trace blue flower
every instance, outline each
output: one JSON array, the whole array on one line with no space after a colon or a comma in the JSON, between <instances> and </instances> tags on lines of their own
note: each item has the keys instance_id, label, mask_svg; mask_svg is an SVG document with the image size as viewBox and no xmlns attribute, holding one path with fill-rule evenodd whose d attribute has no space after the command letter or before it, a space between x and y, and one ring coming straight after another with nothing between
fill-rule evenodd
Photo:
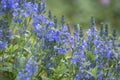
<instances>
[{"instance_id":1,"label":"blue flower","mask_svg":"<svg viewBox=\"0 0 120 80\"><path fill-rule=\"evenodd\" d=\"M105 51L105 55L107 59L110 59L112 56L113 52L111 48L109 48Z\"/></svg>"},{"instance_id":2,"label":"blue flower","mask_svg":"<svg viewBox=\"0 0 120 80\"><path fill-rule=\"evenodd\" d=\"M43 23L47 25L48 24L50 23L49 18L44 18L43 21Z\"/></svg>"},{"instance_id":3,"label":"blue flower","mask_svg":"<svg viewBox=\"0 0 120 80\"><path fill-rule=\"evenodd\" d=\"M71 60L72 63L75 64L80 60L78 59L80 59L78 55L74 55Z\"/></svg>"},{"instance_id":4,"label":"blue flower","mask_svg":"<svg viewBox=\"0 0 120 80\"><path fill-rule=\"evenodd\" d=\"M42 14L37 15L39 16L35 16L39 19L38 20L42 21L44 19L44 15Z\"/></svg>"},{"instance_id":5,"label":"blue flower","mask_svg":"<svg viewBox=\"0 0 120 80\"><path fill-rule=\"evenodd\" d=\"M98 77L98 80L103 80L104 74L102 73L100 73Z\"/></svg>"},{"instance_id":6,"label":"blue flower","mask_svg":"<svg viewBox=\"0 0 120 80\"><path fill-rule=\"evenodd\" d=\"M120 47L120 43L118 43L117 46Z\"/></svg>"},{"instance_id":7,"label":"blue flower","mask_svg":"<svg viewBox=\"0 0 120 80\"><path fill-rule=\"evenodd\" d=\"M86 74L85 77L85 78L90 79L90 75Z\"/></svg>"},{"instance_id":8,"label":"blue flower","mask_svg":"<svg viewBox=\"0 0 120 80\"><path fill-rule=\"evenodd\" d=\"M98 37L94 37L94 45L97 46L100 44L100 39L99 41Z\"/></svg>"},{"instance_id":9,"label":"blue flower","mask_svg":"<svg viewBox=\"0 0 120 80\"><path fill-rule=\"evenodd\" d=\"M19 72L18 71L17 77L21 80L31 80L31 76L33 76L37 71L38 73L38 69L37 64L33 56L31 57L30 58L26 64L24 69L23 67L23 70Z\"/></svg>"},{"instance_id":10,"label":"blue flower","mask_svg":"<svg viewBox=\"0 0 120 80\"><path fill-rule=\"evenodd\" d=\"M0 41L0 50L6 47L7 46L7 42L4 42Z\"/></svg>"},{"instance_id":11,"label":"blue flower","mask_svg":"<svg viewBox=\"0 0 120 80\"><path fill-rule=\"evenodd\" d=\"M116 68L117 72L120 73L120 66L119 64Z\"/></svg>"},{"instance_id":12,"label":"blue flower","mask_svg":"<svg viewBox=\"0 0 120 80\"><path fill-rule=\"evenodd\" d=\"M72 63L75 64L80 61L80 63L83 63L82 59L85 57L83 52L78 52L80 53L76 52L75 52L71 60Z\"/></svg>"},{"instance_id":13,"label":"blue flower","mask_svg":"<svg viewBox=\"0 0 120 80\"><path fill-rule=\"evenodd\" d=\"M16 11L15 11L12 13L13 17L16 17L20 14Z\"/></svg>"},{"instance_id":14,"label":"blue flower","mask_svg":"<svg viewBox=\"0 0 120 80\"><path fill-rule=\"evenodd\" d=\"M36 62L34 62L32 57L28 60L30 61L26 64L26 67L25 71L27 72L28 76L31 76L38 71Z\"/></svg>"},{"instance_id":15,"label":"blue flower","mask_svg":"<svg viewBox=\"0 0 120 80\"><path fill-rule=\"evenodd\" d=\"M55 37L55 31L53 29L49 29L48 34L47 32L44 36L45 39L50 41L54 41Z\"/></svg>"},{"instance_id":16,"label":"blue flower","mask_svg":"<svg viewBox=\"0 0 120 80\"><path fill-rule=\"evenodd\" d=\"M77 39L81 38L79 36L79 33L78 35L75 31L74 33L74 37Z\"/></svg>"},{"instance_id":17,"label":"blue flower","mask_svg":"<svg viewBox=\"0 0 120 80\"><path fill-rule=\"evenodd\" d=\"M3 36L3 32L2 34L3 30L0 29L0 37Z\"/></svg>"},{"instance_id":18,"label":"blue flower","mask_svg":"<svg viewBox=\"0 0 120 80\"><path fill-rule=\"evenodd\" d=\"M88 35L87 38L88 41L92 40L92 37Z\"/></svg>"},{"instance_id":19,"label":"blue flower","mask_svg":"<svg viewBox=\"0 0 120 80\"><path fill-rule=\"evenodd\" d=\"M0 5L2 9L2 12L5 12L8 8L10 12L14 11L14 9L15 11L18 5L17 2L18 4L18 0L11 0L13 1L9 0L1 0L1 4Z\"/></svg>"},{"instance_id":20,"label":"blue flower","mask_svg":"<svg viewBox=\"0 0 120 80\"><path fill-rule=\"evenodd\" d=\"M108 44L111 48L113 46L113 42L114 41L110 40L109 39Z\"/></svg>"},{"instance_id":21,"label":"blue flower","mask_svg":"<svg viewBox=\"0 0 120 80\"><path fill-rule=\"evenodd\" d=\"M16 2L16 4L15 2L13 6L12 4L12 8L15 10L17 10L19 6L18 2Z\"/></svg>"},{"instance_id":22,"label":"blue flower","mask_svg":"<svg viewBox=\"0 0 120 80\"><path fill-rule=\"evenodd\" d=\"M88 45L86 41L84 40L82 40L82 42L80 46L80 49L83 50L87 49L88 47Z\"/></svg>"},{"instance_id":23,"label":"blue flower","mask_svg":"<svg viewBox=\"0 0 120 80\"><path fill-rule=\"evenodd\" d=\"M72 48L74 48L74 37L72 35L69 39L69 41L71 45Z\"/></svg>"},{"instance_id":24,"label":"blue flower","mask_svg":"<svg viewBox=\"0 0 120 80\"><path fill-rule=\"evenodd\" d=\"M18 23L21 23L22 21L23 20L19 18L18 21Z\"/></svg>"},{"instance_id":25,"label":"blue flower","mask_svg":"<svg viewBox=\"0 0 120 80\"><path fill-rule=\"evenodd\" d=\"M82 73L78 73L75 78L75 80L81 80L83 76L83 74Z\"/></svg>"},{"instance_id":26,"label":"blue flower","mask_svg":"<svg viewBox=\"0 0 120 80\"><path fill-rule=\"evenodd\" d=\"M99 54L97 53L99 53L97 49L95 48L93 51L94 54L97 55Z\"/></svg>"},{"instance_id":27,"label":"blue flower","mask_svg":"<svg viewBox=\"0 0 120 80\"><path fill-rule=\"evenodd\" d=\"M28 77L26 77L25 73L22 73L20 72L16 75L18 76L20 80L32 80Z\"/></svg>"},{"instance_id":28,"label":"blue flower","mask_svg":"<svg viewBox=\"0 0 120 80\"><path fill-rule=\"evenodd\" d=\"M68 51L63 47L59 47L61 48L58 48L58 52L62 54L64 54Z\"/></svg>"},{"instance_id":29,"label":"blue flower","mask_svg":"<svg viewBox=\"0 0 120 80\"><path fill-rule=\"evenodd\" d=\"M55 35L55 39L57 43L60 43L61 41L60 35L61 37L61 31L60 30L56 30Z\"/></svg>"}]
</instances>

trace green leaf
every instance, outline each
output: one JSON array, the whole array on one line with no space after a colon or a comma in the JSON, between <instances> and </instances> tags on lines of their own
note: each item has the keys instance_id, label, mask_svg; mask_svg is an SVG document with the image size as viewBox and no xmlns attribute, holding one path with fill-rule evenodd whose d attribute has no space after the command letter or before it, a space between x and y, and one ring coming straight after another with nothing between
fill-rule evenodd
<instances>
[{"instance_id":1,"label":"green leaf","mask_svg":"<svg viewBox=\"0 0 120 80\"><path fill-rule=\"evenodd\" d=\"M49 78L44 77L43 76L42 80L54 80Z\"/></svg>"},{"instance_id":2,"label":"green leaf","mask_svg":"<svg viewBox=\"0 0 120 80\"><path fill-rule=\"evenodd\" d=\"M12 67L12 64L10 62L6 62L4 61L3 63L4 67Z\"/></svg>"},{"instance_id":3,"label":"green leaf","mask_svg":"<svg viewBox=\"0 0 120 80\"><path fill-rule=\"evenodd\" d=\"M20 66L21 68L25 66L26 58L24 56L18 59L20 59Z\"/></svg>"},{"instance_id":4,"label":"green leaf","mask_svg":"<svg viewBox=\"0 0 120 80\"><path fill-rule=\"evenodd\" d=\"M57 67L57 69L55 69L57 75L58 74L63 74L67 72L68 70L64 64L63 62L63 64Z\"/></svg>"},{"instance_id":5,"label":"green leaf","mask_svg":"<svg viewBox=\"0 0 120 80\"><path fill-rule=\"evenodd\" d=\"M25 51L29 53L32 53L29 47L28 48L24 48Z\"/></svg>"},{"instance_id":6,"label":"green leaf","mask_svg":"<svg viewBox=\"0 0 120 80\"><path fill-rule=\"evenodd\" d=\"M11 78L15 77L15 76L14 72L5 71L1 71L0 74L1 77L4 78L9 78L7 79L11 80ZM0 78L0 80L1 80L1 79Z\"/></svg>"},{"instance_id":7,"label":"green leaf","mask_svg":"<svg viewBox=\"0 0 120 80\"><path fill-rule=\"evenodd\" d=\"M93 72L87 71L86 72L92 76L95 76L91 73Z\"/></svg>"},{"instance_id":8,"label":"green leaf","mask_svg":"<svg viewBox=\"0 0 120 80\"><path fill-rule=\"evenodd\" d=\"M17 48L18 50L18 45L10 45L9 48L10 53L14 52Z\"/></svg>"},{"instance_id":9,"label":"green leaf","mask_svg":"<svg viewBox=\"0 0 120 80\"><path fill-rule=\"evenodd\" d=\"M87 51L87 55L89 58L91 63L93 63L96 57L91 51Z\"/></svg>"},{"instance_id":10,"label":"green leaf","mask_svg":"<svg viewBox=\"0 0 120 80\"><path fill-rule=\"evenodd\" d=\"M42 80L42 77L41 76L37 76L39 77L35 78L35 80Z\"/></svg>"},{"instance_id":11,"label":"green leaf","mask_svg":"<svg viewBox=\"0 0 120 80\"><path fill-rule=\"evenodd\" d=\"M93 68L90 68L90 71L85 71L92 76L96 79L97 79L98 75L97 74L98 68L97 67Z\"/></svg>"},{"instance_id":12,"label":"green leaf","mask_svg":"<svg viewBox=\"0 0 120 80\"><path fill-rule=\"evenodd\" d=\"M0 80L8 80L10 79L1 75L0 76Z\"/></svg>"},{"instance_id":13,"label":"green leaf","mask_svg":"<svg viewBox=\"0 0 120 80\"><path fill-rule=\"evenodd\" d=\"M18 35L14 35L16 39L17 37L19 40L20 36Z\"/></svg>"},{"instance_id":14,"label":"green leaf","mask_svg":"<svg viewBox=\"0 0 120 80\"><path fill-rule=\"evenodd\" d=\"M0 67L0 71L4 71L11 72L13 71L12 68L13 67Z\"/></svg>"}]
</instances>

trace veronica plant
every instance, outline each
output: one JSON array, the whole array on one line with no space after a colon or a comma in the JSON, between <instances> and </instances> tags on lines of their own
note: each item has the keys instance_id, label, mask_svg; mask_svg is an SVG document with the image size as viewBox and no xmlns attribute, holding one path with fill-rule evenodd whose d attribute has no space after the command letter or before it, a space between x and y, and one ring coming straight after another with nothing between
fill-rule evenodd
<instances>
[{"instance_id":1,"label":"veronica plant","mask_svg":"<svg viewBox=\"0 0 120 80\"><path fill-rule=\"evenodd\" d=\"M117 43L115 41L114 39L113 41L114 35L112 39L109 35L108 37L109 32L108 34L108 26L106 25L104 30L106 31L103 31L103 26L101 26L100 37L99 35L94 22L93 18L90 20L92 21L91 24L92 24L90 29L87 32L86 39L85 37L83 43L84 44L80 43L80 41L75 44L76 45L78 46L76 47L74 47L73 50L73 52L75 48L76 49L73 57L72 60L71 60L74 65L77 69L76 74L75 72L76 76L76 80L86 79L90 80L88 79L94 80L99 79L97 80L108 79L119 79L114 76L118 75L118 72L116 71L116 67L119 63L117 62L119 61L118 58L119 55L117 46L113 45ZM83 46L82 47L79 45L76 44L80 44L79 43ZM110 78L110 74L112 75ZM81 52L77 51L80 50ZM113 68L113 70L110 69ZM115 31L114 33L116 34ZM110 64L113 63L115 64Z\"/></svg>"},{"instance_id":2,"label":"veronica plant","mask_svg":"<svg viewBox=\"0 0 120 80\"><path fill-rule=\"evenodd\" d=\"M90 23L90 27L85 34L85 31L84 33L82 27L77 24L74 25L74 32L72 33L70 29L70 25L66 23L65 17L61 15L60 24L58 21L57 17L52 14L52 11L48 11L48 13L46 13L46 4L45 0L39 0L41 1L33 0L0 0L0 55L1 55L0 59L0 63L2 62L0 70L0 79L3 78L7 77L12 80L42 80L46 79L55 80L94 80L113 79L118 80L120 75L120 45L115 28L111 34L110 35L109 26L107 25L101 24L100 32L98 29L97 31L97 29L94 18L92 16Z\"/></svg>"}]
</instances>

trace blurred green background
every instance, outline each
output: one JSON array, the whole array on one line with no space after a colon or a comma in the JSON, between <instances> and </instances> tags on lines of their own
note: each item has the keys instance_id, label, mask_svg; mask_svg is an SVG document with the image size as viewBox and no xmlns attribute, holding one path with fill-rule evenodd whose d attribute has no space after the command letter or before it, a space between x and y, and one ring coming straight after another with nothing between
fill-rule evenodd
<instances>
[{"instance_id":1,"label":"blurred green background","mask_svg":"<svg viewBox=\"0 0 120 80\"><path fill-rule=\"evenodd\" d=\"M47 11L50 10L52 11L53 15L56 15L59 20L62 14L63 15L64 15L68 24L69 22L71 26L72 26L77 23L81 25L84 29L88 29L90 22L91 15L92 17L93 15L96 21L97 26L99 29L100 23L108 24L110 28L111 31L113 27L114 28L118 29L117 30L117 32L120 36L120 0L47 0Z\"/></svg>"}]
</instances>

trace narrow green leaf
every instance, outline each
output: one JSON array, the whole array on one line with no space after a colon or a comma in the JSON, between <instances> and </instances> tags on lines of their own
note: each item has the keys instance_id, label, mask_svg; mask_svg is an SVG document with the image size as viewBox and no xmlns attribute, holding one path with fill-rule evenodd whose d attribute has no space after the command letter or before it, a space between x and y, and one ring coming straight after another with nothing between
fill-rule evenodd
<instances>
[{"instance_id":1,"label":"narrow green leaf","mask_svg":"<svg viewBox=\"0 0 120 80\"><path fill-rule=\"evenodd\" d=\"M95 59L96 57L91 51L87 51L87 56L89 57L91 64Z\"/></svg>"}]
</instances>

